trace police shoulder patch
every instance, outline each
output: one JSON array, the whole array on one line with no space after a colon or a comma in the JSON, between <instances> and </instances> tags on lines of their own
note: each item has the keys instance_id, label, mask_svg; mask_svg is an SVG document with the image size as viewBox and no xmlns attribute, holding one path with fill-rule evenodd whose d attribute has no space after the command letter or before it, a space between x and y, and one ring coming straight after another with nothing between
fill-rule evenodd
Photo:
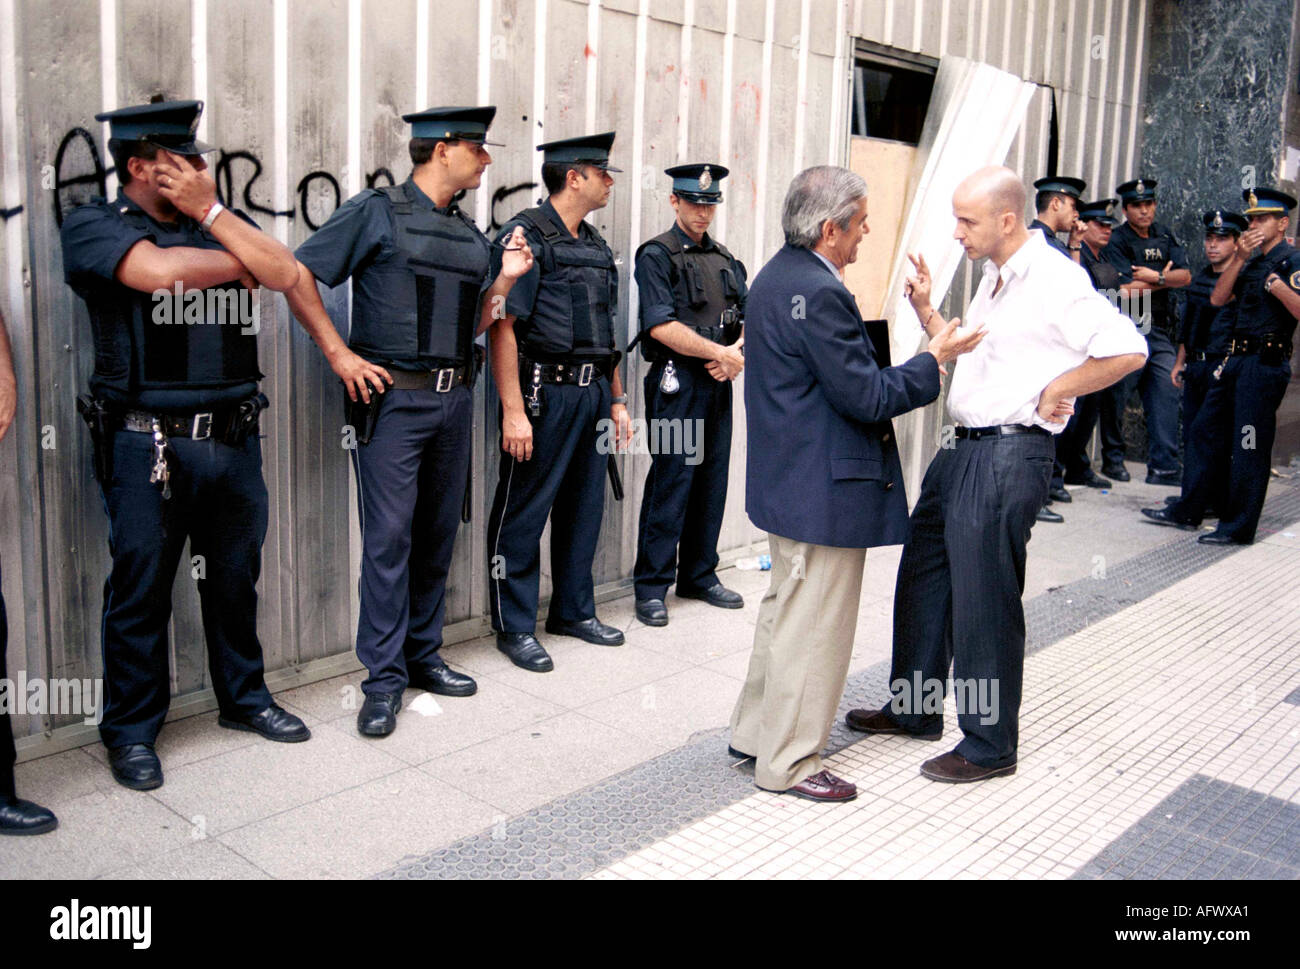
<instances>
[{"instance_id":1,"label":"police shoulder patch","mask_svg":"<svg viewBox=\"0 0 1300 969\"><path fill-rule=\"evenodd\" d=\"M1292 273L1289 279L1289 284L1292 289L1300 292L1300 270L1299 270Z\"/></svg>"}]
</instances>

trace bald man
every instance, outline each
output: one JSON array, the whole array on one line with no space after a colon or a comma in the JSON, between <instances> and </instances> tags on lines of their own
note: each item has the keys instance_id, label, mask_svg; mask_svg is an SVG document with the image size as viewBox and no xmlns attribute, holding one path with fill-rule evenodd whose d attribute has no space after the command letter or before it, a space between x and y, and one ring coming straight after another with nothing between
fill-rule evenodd
<instances>
[{"instance_id":1,"label":"bald man","mask_svg":"<svg viewBox=\"0 0 1300 969\"><path fill-rule=\"evenodd\" d=\"M1022 219L1027 197L1019 178L1007 168L979 169L960 184L953 196L956 238L972 261L986 259L979 288L967 311L967 326L986 329L986 339L955 367L947 408L957 423L954 446L939 449L925 476L898 572L895 597L891 700L881 711L853 710L846 716L849 728L937 742L943 733L943 700L950 663L962 740L953 751L925 762L920 773L936 781L962 783L1015 773L1025 634L1022 602L1027 544L1037 511L1047 497L1055 453L1054 436L1063 429L1076 397L1104 388L1144 365L1146 341L1092 284L1085 270L1049 247L1041 232L1029 232ZM910 303L928 334L940 333L946 322L931 304L931 278L923 256L910 256L917 272L906 281Z\"/></svg>"}]
</instances>

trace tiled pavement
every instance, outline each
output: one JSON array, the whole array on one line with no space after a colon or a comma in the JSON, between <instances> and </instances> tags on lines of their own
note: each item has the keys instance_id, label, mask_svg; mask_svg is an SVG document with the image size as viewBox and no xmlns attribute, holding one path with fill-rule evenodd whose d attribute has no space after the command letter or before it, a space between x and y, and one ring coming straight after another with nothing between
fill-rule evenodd
<instances>
[{"instance_id":1,"label":"tiled pavement","mask_svg":"<svg viewBox=\"0 0 1300 969\"><path fill-rule=\"evenodd\" d=\"M628 631L628 645L611 650L543 635L558 664L554 674L517 671L484 639L447 648L448 661L480 679L479 695L463 701L408 692L396 734L378 743L361 739L353 728L359 673L279 694L315 731L308 745L281 746L217 728L213 714L170 723L159 741L168 783L147 795L126 791L111 781L97 745L18 765L19 791L57 810L62 827L51 837L0 841L1 877L357 877L382 872L401 877L631 875L636 872L766 874L833 873L1022 873L1110 875L1125 871L1122 856L1104 854L1111 841L1151 854L1154 834L1140 824L1162 799L1203 781L1229 784L1268 797L1250 812L1272 833L1300 799L1277 772L1297 765L1294 735L1257 749L1280 716L1300 721L1300 707L1282 702L1299 681L1284 641L1263 634L1297 618L1261 593L1294 564L1300 492L1278 483L1265 525L1277 533L1255 548L1230 553L1196 546L1187 535L1143 524L1136 510L1169 492L1135 483L1106 494L1076 488L1065 526L1038 526L1031 543L1026 594L1030 638L1021 771L1016 777L966 789L940 789L914 775L918 761L939 751L874 740L837 752L830 762L870 792L850 806L813 805L753 791L752 779L726 759L724 727L744 673L765 574L727 571L723 579L747 595L746 609L730 613L670 597L673 624L653 631L634 622L630 598L602 604L601 617ZM847 705L878 701L883 695L896 548L869 554ZM1241 828L1231 846L1271 859ZM1243 760L1271 765L1256 776L1242 770ZM836 730L833 750L858 739ZM1237 709L1248 681L1255 705ZM1212 732L1203 722L1217 696ZM1103 704L1101 688L1121 691Z\"/></svg>"}]
</instances>

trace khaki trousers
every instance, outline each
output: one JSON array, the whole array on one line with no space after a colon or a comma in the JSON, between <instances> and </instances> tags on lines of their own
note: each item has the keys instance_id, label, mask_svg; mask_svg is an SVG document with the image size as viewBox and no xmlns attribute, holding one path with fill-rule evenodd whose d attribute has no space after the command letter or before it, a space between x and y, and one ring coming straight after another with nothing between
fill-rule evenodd
<instances>
[{"instance_id":1,"label":"khaki trousers","mask_svg":"<svg viewBox=\"0 0 1300 969\"><path fill-rule=\"evenodd\" d=\"M820 753L828 738L846 680L856 626L866 549L807 544L768 534L772 568L770 586L762 599L747 678L731 719L731 747L756 757L755 780L760 788L783 791L822 770Z\"/></svg>"}]
</instances>

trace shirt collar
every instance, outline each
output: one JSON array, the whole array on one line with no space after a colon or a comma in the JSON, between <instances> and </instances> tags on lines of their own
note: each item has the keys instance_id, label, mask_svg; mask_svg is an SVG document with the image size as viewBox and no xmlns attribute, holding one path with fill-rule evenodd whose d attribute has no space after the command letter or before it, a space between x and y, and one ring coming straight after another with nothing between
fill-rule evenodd
<instances>
[{"instance_id":1,"label":"shirt collar","mask_svg":"<svg viewBox=\"0 0 1300 969\"><path fill-rule=\"evenodd\" d=\"M843 277L841 272L832 262L819 252L814 249L808 250L821 261L835 276L838 280L843 281Z\"/></svg>"},{"instance_id":2,"label":"shirt collar","mask_svg":"<svg viewBox=\"0 0 1300 969\"><path fill-rule=\"evenodd\" d=\"M453 215L459 211L456 201L452 200L446 208L442 208L436 205L430 197L419 188L413 177L408 177L407 184L411 191L411 195L414 200L438 213L446 215Z\"/></svg>"},{"instance_id":3,"label":"shirt collar","mask_svg":"<svg viewBox=\"0 0 1300 969\"><path fill-rule=\"evenodd\" d=\"M990 258L986 263L983 270L985 278L995 279L1001 276L1004 281L1011 276L1023 278L1041 248L1049 246L1045 238L1038 230L1030 230L1028 239L1005 262L1000 270Z\"/></svg>"},{"instance_id":4,"label":"shirt collar","mask_svg":"<svg viewBox=\"0 0 1300 969\"><path fill-rule=\"evenodd\" d=\"M672 227L687 249L694 248L704 251L707 251L715 248L715 243L706 231L698 244L692 240L688 234L683 231L678 223L675 220Z\"/></svg>"},{"instance_id":5,"label":"shirt collar","mask_svg":"<svg viewBox=\"0 0 1300 969\"><path fill-rule=\"evenodd\" d=\"M157 225L168 226L176 226L193 221L187 216L177 210L176 217L173 221L164 222L156 219L125 192L123 187L119 185L116 198L113 204L119 214L138 213Z\"/></svg>"}]
</instances>

